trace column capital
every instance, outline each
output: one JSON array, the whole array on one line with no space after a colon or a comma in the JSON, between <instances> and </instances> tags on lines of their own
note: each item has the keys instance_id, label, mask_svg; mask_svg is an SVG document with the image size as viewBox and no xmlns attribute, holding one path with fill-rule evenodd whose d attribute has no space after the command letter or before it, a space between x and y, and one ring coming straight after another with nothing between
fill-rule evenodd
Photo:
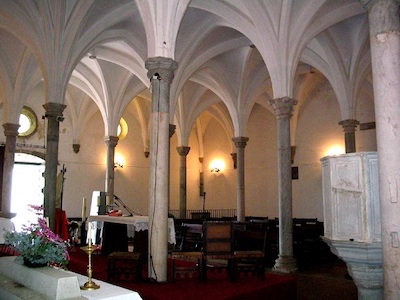
<instances>
[{"instance_id":1,"label":"column capital","mask_svg":"<svg viewBox=\"0 0 400 300\"><path fill-rule=\"evenodd\" d=\"M367 9L370 9L373 5L378 3L380 2L386 4L384 3L389 3L391 1L394 3L396 3L400 4L400 0L369 0L359 0L363 7Z\"/></svg>"},{"instance_id":2,"label":"column capital","mask_svg":"<svg viewBox=\"0 0 400 300\"><path fill-rule=\"evenodd\" d=\"M47 118L56 118L56 121L62 122L64 120L63 116L63 112L66 107L66 105L58 103L48 102L43 105L43 107L45 110L46 111L45 116Z\"/></svg>"},{"instance_id":3,"label":"column capital","mask_svg":"<svg viewBox=\"0 0 400 300\"><path fill-rule=\"evenodd\" d=\"M347 119L339 122L338 125L341 125L343 128L345 133L354 133L356 129L356 128L360 123L360 122L354 119Z\"/></svg>"},{"instance_id":4,"label":"column capital","mask_svg":"<svg viewBox=\"0 0 400 300\"><path fill-rule=\"evenodd\" d=\"M185 146L179 146L181 147L176 147L177 151L180 156L187 156L188 152L189 154L190 148L191 147Z\"/></svg>"},{"instance_id":5,"label":"column capital","mask_svg":"<svg viewBox=\"0 0 400 300\"><path fill-rule=\"evenodd\" d=\"M174 135L176 127L177 126L173 124L169 124L169 138L170 138Z\"/></svg>"},{"instance_id":6,"label":"column capital","mask_svg":"<svg viewBox=\"0 0 400 300\"><path fill-rule=\"evenodd\" d=\"M400 24L398 8L400 4L400 0L360 0L361 4L368 10L369 14L370 33L372 37L373 36L383 33L393 31L400 31Z\"/></svg>"},{"instance_id":7,"label":"column capital","mask_svg":"<svg viewBox=\"0 0 400 300\"><path fill-rule=\"evenodd\" d=\"M250 138L246 137L241 136L239 137L233 137L232 140L235 144L235 146L241 148L245 148L249 139Z\"/></svg>"},{"instance_id":8,"label":"column capital","mask_svg":"<svg viewBox=\"0 0 400 300\"><path fill-rule=\"evenodd\" d=\"M105 142L107 146L115 147L118 144L119 138L115 136L106 136L104 139Z\"/></svg>"},{"instance_id":9,"label":"column capital","mask_svg":"<svg viewBox=\"0 0 400 300\"><path fill-rule=\"evenodd\" d=\"M292 115L293 110L293 106L297 104L299 102L298 101L292 98L288 97L281 97L283 98L279 98L273 99L268 101L268 103L274 110L275 115L277 119L289 119Z\"/></svg>"},{"instance_id":10,"label":"column capital","mask_svg":"<svg viewBox=\"0 0 400 300\"><path fill-rule=\"evenodd\" d=\"M145 66L148 71L147 75L150 80L154 77L152 76L157 76L157 79L167 81L165 82L171 83L174 76L174 72L177 68L178 66L177 62L170 58L164 57L152 57L147 60L146 59Z\"/></svg>"},{"instance_id":11,"label":"column capital","mask_svg":"<svg viewBox=\"0 0 400 300\"><path fill-rule=\"evenodd\" d=\"M18 136L18 130L20 126L19 124L8 123L4 123L6 124L3 124L4 132L5 136L14 136L14 137Z\"/></svg>"}]
</instances>

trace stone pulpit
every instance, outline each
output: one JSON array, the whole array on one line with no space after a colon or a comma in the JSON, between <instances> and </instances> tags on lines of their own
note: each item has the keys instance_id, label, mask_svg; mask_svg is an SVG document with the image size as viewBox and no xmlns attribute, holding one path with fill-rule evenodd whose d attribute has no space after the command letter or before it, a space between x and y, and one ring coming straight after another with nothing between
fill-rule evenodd
<instances>
[{"instance_id":1,"label":"stone pulpit","mask_svg":"<svg viewBox=\"0 0 400 300\"><path fill-rule=\"evenodd\" d=\"M358 299L383 299L383 280L381 234L381 221L379 197L378 158L377 152L359 152L321 158L322 166L323 202L324 206L324 235L323 240L330 246L331 251L346 262L349 273L352 277L358 289Z\"/></svg>"}]
</instances>

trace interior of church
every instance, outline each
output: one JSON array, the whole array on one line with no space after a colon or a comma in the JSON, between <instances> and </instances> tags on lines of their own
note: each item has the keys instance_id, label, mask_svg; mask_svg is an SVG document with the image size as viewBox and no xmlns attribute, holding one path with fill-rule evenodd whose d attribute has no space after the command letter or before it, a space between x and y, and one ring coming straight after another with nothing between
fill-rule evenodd
<instances>
[{"instance_id":1,"label":"interior of church","mask_svg":"<svg viewBox=\"0 0 400 300\"><path fill-rule=\"evenodd\" d=\"M289 274L302 268L302 255L315 255L307 251L300 227L309 222L316 225L314 233L318 240L318 254L329 260L338 246L323 242L324 224L334 222L326 215L323 170L323 160L349 153L373 153L387 149L380 158L391 177L399 175L397 164L386 163L395 151L398 139L378 138L377 123L390 120L380 108L384 105L378 96L384 94L396 103L396 92L384 92L388 85L379 85L374 72L391 72L374 68L380 57L371 40L374 7L382 5L391 19L397 1L317 1L298 1L152 0L147 1L113 0L58 1L0 1L0 122L4 128L0 133L1 152L1 210L4 215L17 215L15 223L19 228L27 217L19 219L28 204L43 205L52 229L57 222L55 210L60 209L65 216L69 231L73 221L85 226L70 240L78 246L85 245L93 228L87 217L112 211L123 216L148 216L151 227L144 251L155 268L148 270L150 278L164 282L172 270L165 264L172 251L181 250L188 224L203 224L204 220L264 223L263 228L274 228L276 234L266 261L268 269L281 268ZM174 220L174 243L167 239L168 218ZM384 282L385 291L396 290L396 283ZM198 246L185 244L185 251L198 252ZM384 251L391 261L397 247ZM392 239L397 230L392 228L386 232ZM392 26L398 30L398 16ZM285 259L294 255L297 262ZM393 115L399 109L393 104Z\"/></svg>"}]
</instances>

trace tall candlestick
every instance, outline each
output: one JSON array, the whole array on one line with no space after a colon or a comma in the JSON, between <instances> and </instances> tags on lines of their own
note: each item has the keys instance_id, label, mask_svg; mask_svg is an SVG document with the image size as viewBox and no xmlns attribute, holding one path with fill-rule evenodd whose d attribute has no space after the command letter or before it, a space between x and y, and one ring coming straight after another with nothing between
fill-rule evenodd
<instances>
[{"instance_id":1,"label":"tall candlestick","mask_svg":"<svg viewBox=\"0 0 400 300\"><path fill-rule=\"evenodd\" d=\"M87 202L87 201L86 197L83 197L82 208L82 221L84 222L86 219Z\"/></svg>"}]
</instances>

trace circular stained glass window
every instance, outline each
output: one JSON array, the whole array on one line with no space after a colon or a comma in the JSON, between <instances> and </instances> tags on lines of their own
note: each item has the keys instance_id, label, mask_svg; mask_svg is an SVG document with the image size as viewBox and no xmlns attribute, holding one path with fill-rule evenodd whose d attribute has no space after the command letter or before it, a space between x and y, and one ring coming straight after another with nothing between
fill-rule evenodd
<instances>
[{"instance_id":1,"label":"circular stained glass window","mask_svg":"<svg viewBox=\"0 0 400 300\"><path fill-rule=\"evenodd\" d=\"M37 123L38 123L36 114L35 113L31 108L24 106L20 115L19 122L20 128L19 126L18 132L18 136L21 137L28 137L32 135L36 132L37 128Z\"/></svg>"}]
</instances>

